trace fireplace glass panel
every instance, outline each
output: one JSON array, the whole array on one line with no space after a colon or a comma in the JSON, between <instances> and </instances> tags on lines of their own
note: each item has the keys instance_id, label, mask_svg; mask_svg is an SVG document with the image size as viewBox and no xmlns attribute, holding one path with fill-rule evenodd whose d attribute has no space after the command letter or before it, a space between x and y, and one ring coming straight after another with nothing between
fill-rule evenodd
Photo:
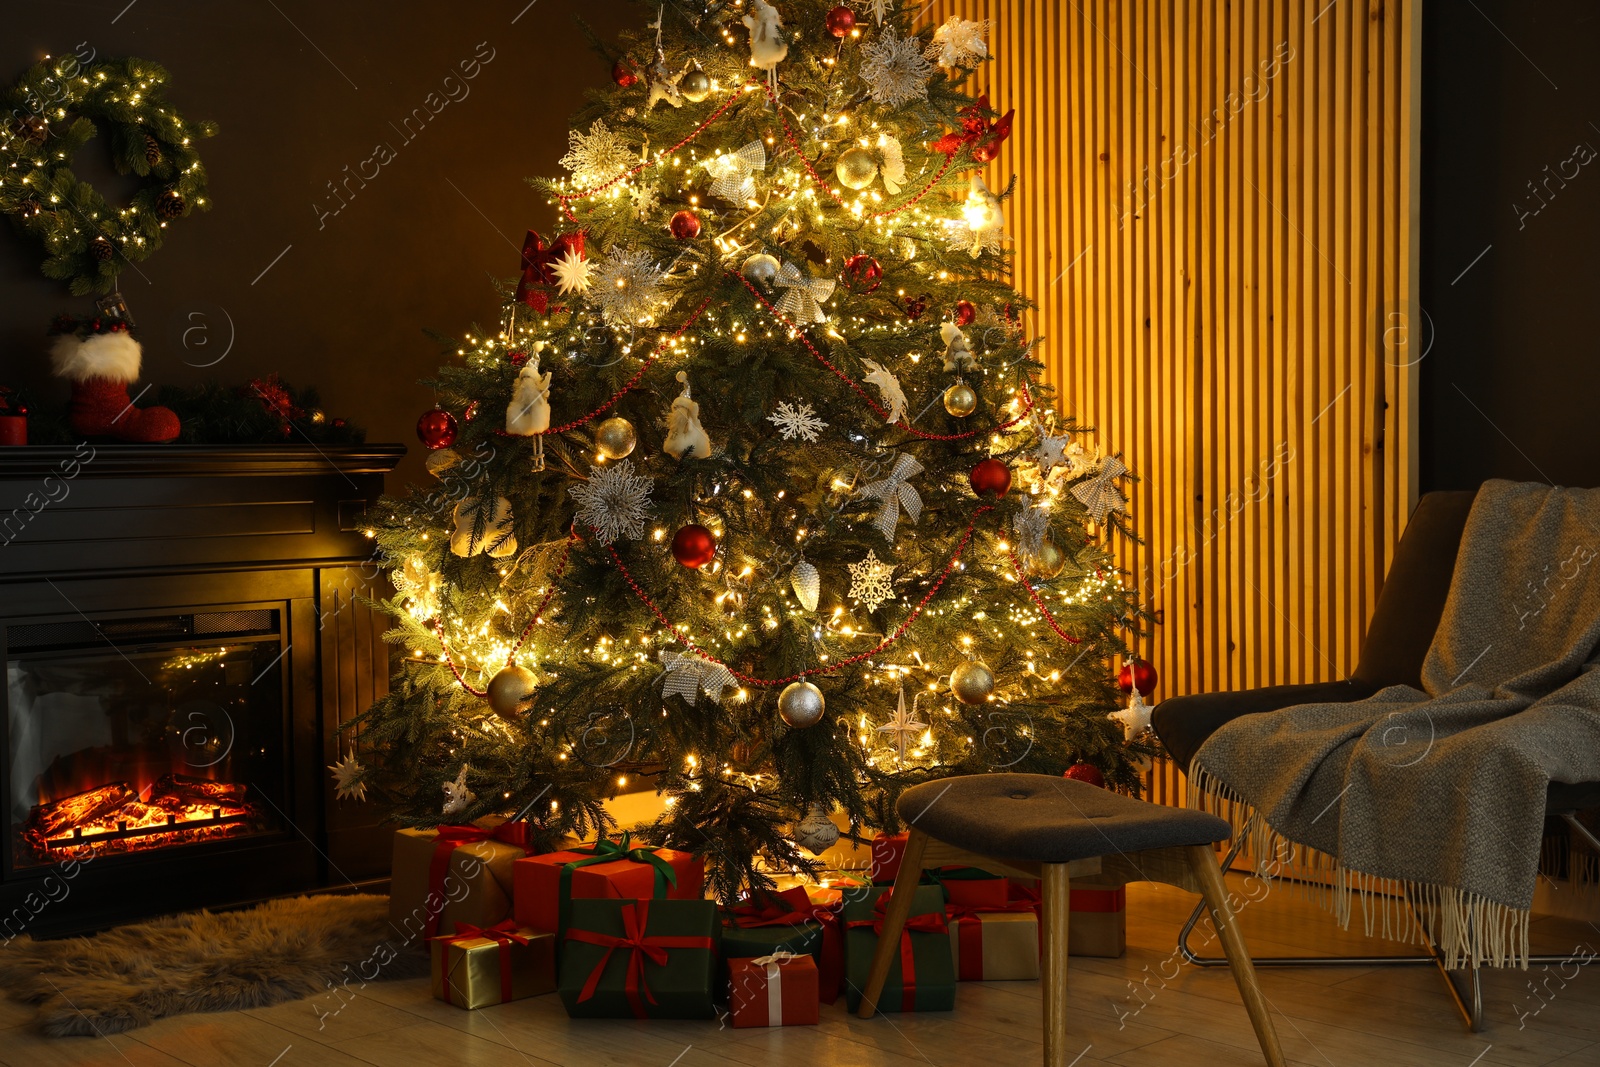
<instances>
[{"instance_id":1,"label":"fireplace glass panel","mask_svg":"<svg viewBox=\"0 0 1600 1067\"><path fill-rule=\"evenodd\" d=\"M282 828L284 708L282 646L277 610L257 610L112 620L16 625L7 628L7 795L14 867L41 866L85 854L121 854L276 832Z\"/></svg>"}]
</instances>

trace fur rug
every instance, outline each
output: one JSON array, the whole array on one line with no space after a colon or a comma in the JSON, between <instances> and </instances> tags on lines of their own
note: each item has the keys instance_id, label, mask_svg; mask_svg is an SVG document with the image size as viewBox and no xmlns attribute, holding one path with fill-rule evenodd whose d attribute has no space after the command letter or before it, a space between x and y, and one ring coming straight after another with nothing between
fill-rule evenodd
<instances>
[{"instance_id":1,"label":"fur rug","mask_svg":"<svg viewBox=\"0 0 1600 1067\"><path fill-rule=\"evenodd\" d=\"M171 1015L262 1007L317 995L333 997L335 988L357 990L368 981L419 976L429 972L426 946L402 943L389 923L387 897L371 895L326 895L272 901L247 911L187 913L106 931L91 937L37 941L23 937L0 949L0 986L15 1000L36 1006L35 1026L49 1036L98 1035L127 1031Z\"/></svg>"}]
</instances>

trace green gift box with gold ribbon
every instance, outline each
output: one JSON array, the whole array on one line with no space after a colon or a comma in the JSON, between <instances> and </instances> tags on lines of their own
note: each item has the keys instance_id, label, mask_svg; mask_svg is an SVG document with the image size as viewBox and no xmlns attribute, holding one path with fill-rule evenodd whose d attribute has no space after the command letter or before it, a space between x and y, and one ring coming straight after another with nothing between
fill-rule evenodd
<instances>
[{"instance_id":1,"label":"green gift box with gold ribbon","mask_svg":"<svg viewBox=\"0 0 1600 1067\"><path fill-rule=\"evenodd\" d=\"M571 900L568 925L563 934L558 989L569 1016L576 1018L705 1019L716 1017L714 1005L719 918L712 901L584 899Z\"/></svg>"},{"instance_id":2,"label":"green gift box with gold ribbon","mask_svg":"<svg viewBox=\"0 0 1600 1067\"><path fill-rule=\"evenodd\" d=\"M877 1007L883 1012L946 1011L954 1009L956 982L943 890L937 883L918 886ZM893 887L879 886L845 892L841 919L844 928L847 1005L852 1013L858 1008L874 955L883 931L884 910Z\"/></svg>"}]
</instances>

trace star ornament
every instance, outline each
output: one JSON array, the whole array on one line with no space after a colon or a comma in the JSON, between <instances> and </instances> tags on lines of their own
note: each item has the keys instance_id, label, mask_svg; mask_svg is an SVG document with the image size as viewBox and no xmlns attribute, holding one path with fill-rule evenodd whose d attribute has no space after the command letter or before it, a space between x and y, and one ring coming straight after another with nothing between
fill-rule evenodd
<instances>
[{"instance_id":1,"label":"star ornament","mask_svg":"<svg viewBox=\"0 0 1600 1067\"><path fill-rule=\"evenodd\" d=\"M868 611L875 611L880 605L894 596L891 578L896 567L878 560L873 549L860 562L846 565L852 579L848 595L866 607Z\"/></svg>"},{"instance_id":2,"label":"star ornament","mask_svg":"<svg viewBox=\"0 0 1600 1067\"><path fill-rule=\"evenodd\" d=\"M889 734L891 742L895 747L900 760L904 761L908 749L920 732L928 729L928 723L916 720L914 711L907 710L903 686L899 693L897 712L884 724L876 729L879 734Z\"/></svg>"},{"instance_id":3,"label":"star ornament","mask_svg":"<svg viewBox=\"0 0 1600 1067\"><path fill-rule=\"evenodd\" d=\"M569 248L550 268L559 292L563 295L586 292L590 288L594 269L591 263L579 252Z\"/></svg>"},{"instance_id":4,"label":"star ornament","mask_svg":"<svg viewBox=\"0 0 1600 1067\"><path fill-rule=\"evenodd\" d=\"M713 195L725 200L741 203L754 197L756 192L754 175L766 168L766 153L761 141L755 140L732 153L723 153L708 160L703 164L713 180L709 191Z\"/></svg>"},{"instance_id":5,"label":"star ornament","mask_svg":"<svg viewBox=\"0 0 1600 1067\"><path fill-rule=\"evenodd\" d=\"M353 800L360 802L366 800L366 787L363 778L366 770L352 751L336 764L327 766L333 772L336 798L340 800Z\"/></svg>"}]
</instances>

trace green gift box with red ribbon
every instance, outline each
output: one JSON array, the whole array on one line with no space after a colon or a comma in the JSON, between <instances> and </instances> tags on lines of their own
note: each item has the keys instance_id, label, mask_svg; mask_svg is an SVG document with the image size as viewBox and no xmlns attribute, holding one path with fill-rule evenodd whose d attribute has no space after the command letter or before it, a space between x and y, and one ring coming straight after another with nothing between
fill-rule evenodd
<instances>
[{"instance_id":1,"label":"green gift box with red ribbon","mask_svg":"<svg viewBox=\"0 0 1600 1067\"><path fill-rule=\"evenodd\" d=\"M633 846L626 832L614 841L604 838L563 851L528 856L513 864L514 915L518 923L538 930L559 933L565 928L565 917L573 899L608 898L626 900L654 899L699 900L704 896L704 861L686 852Z\"/></svg>"},{"instance_id":2,"label":"green gift box with red ribbon","mask_svg":"<svg viewBox=\"0 0 1600 1067\"><path fill-rule=\"evenodd\" d=\"M948 1011L955 1007L955 977L943 890L937 883L919 885L912 900L911 914L901 935L878 1006L883 1012ZM859 1005L876 948L883 933L884 912L892 887L879 886L845 892L841 917L844 929L847 1006L852 1013Z\"/></svg>"},{"instance_id":3,"label":"green gift box with red ribbon","mask_svg":"<svg viewBox=\"0 0 1600 1067\"><path fill-rule=\"evenodd\" d=\"M714 999L719 921L715 904L707 900L630 900L578 898L571 901L568 925L563 933L558 990L569 1016L576 1018L703 1019L715 1017Z\"/></svg>"},{"instance_id":4,"label":"green gift box with red ribbon","mask_svg":"<svg viewBox=\"0 0 1600 1067\"><path fill-rule=\"evenodd\" d=\"M553 992L555 988L554 935L518 927L512 919L485 929L459 922L453 934L442 934L432 938L431 974L433 995L444 1002L469 1010Z\"/></svg>"}]
</instances>

